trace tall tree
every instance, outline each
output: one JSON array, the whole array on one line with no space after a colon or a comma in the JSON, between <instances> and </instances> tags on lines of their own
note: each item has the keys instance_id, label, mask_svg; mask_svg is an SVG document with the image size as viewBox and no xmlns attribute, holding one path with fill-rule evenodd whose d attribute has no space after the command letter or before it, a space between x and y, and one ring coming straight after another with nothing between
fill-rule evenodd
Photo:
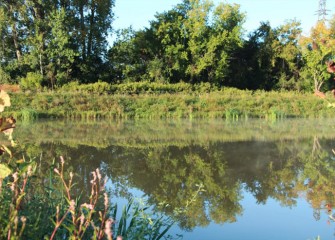
<instances>
[{"instance_id":1,"label":"tall tree","mask_svg":"<svg viewBox=\"0 0 335 240\"><path fill-rule=\"evenodd\" d=\"M48 77L51 81L52 89L56 83L61 84L68 81L72 70L72 64L74 63L75 57L79 54L75 50L71 48L70 43L70 37L68 33L67 29L64 24L66 17L66 12L64 8L59 9L61 10L55 10L50 16L51 21L49 22L49 26L51 29L51 38L48 44L48 48L46 52L48 59L48 65L46 66L48 70Z\"/></svg>"},{"instance_id":2,"label":"tall tree","mask_svg":"<svg viewBox=\"0 0 335 240\"><path fill-rule=\"evenodd\" d=\"M12 0L6 1L0 1L0 25L1 31L2 49L3 57L5 57L7 61L13 60L14 56L19 63L22 59L23 37L23 31L25 30L24 26L25 12L25 5L23 0L16 1ZM13 55L10 52L14 53Z\"/></svg>"},{"instance_id":3,"label":"tall tree","mask_svg":"<svg viewBox=\"0 0 335 240\"><path fill-rule=\"evenodd\" d=\"M75 18L76 16L75 22L77 27L74 34L76 44L78 48L79 55L76 59L76 67L73 76L83 81L81 82L89 82L96 81L101 75L102 69L107 56L108 38L112 28L112 23L114 16L112 9L114 6L114 0L74 0Z\"/></svg>"},{"instance_id":4,"label":"tall tree","mask_svg":"<svg viewBox=\"0 0 335 240\"><path fill-rule=\"evenodd\" d=\"M288 22L285 24L280 26L276 29L276 33L278 41L275 45L276 53L277 51L276 64L276 73L279 77L279 80L275 87L277 88L289 90L301 90L301 84L299 80L300 76L301 67L303 66L303 62L301 58L301 50L298 42L302 32L300 22L293 20Z\"/></svg>"},{"instance_id":5,"label":"tall tree","mask_svg":"<svg viewBox=\"0 0 335 240\"><path fill-rule=\"evenodd\" d=\"M185 81L194 83L205 82L210 82L221 86L227 77L228 79L229 67L233 53L242 45L242 24L244 20L244 14L240 13L238 5L220 4L215 8L213 2L208 0L185 0L180 4L176 5L172 10L155 15L156 19L150 23L150 27L146 29L136 32L128 43L134 50L132 57L137 59L125 59L115 50L121 46L125 46L125 42L117 42L112 48L110 52L110 59L124 59L125 66L130 64L144 74L142 78L149 79L152 81L174 82ZM129 75L124 77L129 79ZM139 63L135 65L132 63ZM109 63L113 66L112 62Z\"/></svg>"},{"instance_id":6,"label":"tall tree","mask_svg":"<svg viewBox=\"0 0 335 240\"><path fill-rule=\"evenodd\" d=\"M248 39L244 41L243 47L236 51L231 64L231 77L232 81L227 82L228 85L240 88L271 90L275 88L295 88L295 85L299 76L300 65L302 64L300 55L301 55L298 44L298 38L301 32L300 23L295 21L291 21L277 28L272 28L268 22L262 22L260 26L253 32L249 34Z\"/></svg>"},{"instance_id":7,"label":"tall tree","mask_svg":"<svg viewBox=\"0 0 335 240\"><path fill-rule=\"evenodd\" d=\"M96 81L104 65L106 59L107 45L107 39L110 32L113 18L113 14L112 9L114 5L114 0L5 0L0 2L0 35L1 43L0 52L2 60L1 65L1 69L5 69L13 78L20 79L30 73L35 76L39 75L47 85L52 86L68 81L70 77L79 79L83 82Z\"/></svg>"},{"instance_id":8,"label":"tall tree","mask_svg":"<svg viewBox=\"0 0 335 240\"><path fill-rule=\"evenodd\" d=\"M302 72L302 76L306 82L309 82L310 89L314 89L315 92L320 92L324 82L330 78L330 74L326 70L327 67L326 62L334 57L335 49L335 38L334 40L332 30L327 25L325 21L319 21L311 30L310 36L303 36L300 41L302 49L302 55L305 62L305 65ZM313 81L309 81L310 78Z\"/></svg>"}]
</instances>

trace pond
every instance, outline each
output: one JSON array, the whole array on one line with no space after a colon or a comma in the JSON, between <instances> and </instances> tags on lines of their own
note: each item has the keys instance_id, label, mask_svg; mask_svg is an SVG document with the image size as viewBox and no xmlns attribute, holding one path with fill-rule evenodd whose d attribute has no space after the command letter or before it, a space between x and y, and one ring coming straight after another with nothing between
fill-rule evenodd
<instances>
[{"instance_id":1,"label":"pond","mask_svg":"<svg viewBox=\"0 0 335 240\"><path fill-rule=\"evenodd\" d=\"M330 119L310 120L292 119L276 121L250 120L231 122L220 120L134 121L104 121L86 122L64 121L40 121L32 123L19 123L13 135L26 158L37 159L40 165L49 165L60 156L64 157L67 167L75 172L79 183L78 188L84 188L90 173L99 167L109 179L108 184L112 190L112 201L118 201L120 205L130 198L145 198L154 210L158 210L176 222L168 233L176 238L189 239L316 239L334 239L335 228L332 209L334 205L335 181L335 137L334 120ZM183 209L182 214L176 214L176 209Z\"/></svg>"}]
</instances>

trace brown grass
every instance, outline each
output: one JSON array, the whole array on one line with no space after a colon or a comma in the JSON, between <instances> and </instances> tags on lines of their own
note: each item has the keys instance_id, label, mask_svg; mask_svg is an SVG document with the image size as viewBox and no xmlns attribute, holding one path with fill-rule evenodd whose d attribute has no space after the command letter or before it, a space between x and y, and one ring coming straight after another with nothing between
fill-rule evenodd
<instances>
[{"instance_id":1,"label":"brown grass","mask_svg":"<svg viewBox=\"0 0 335 240\"><path fill-rule=\"evenodd\" d=\"M20 92L21 90L19 85L3 84L1 86L0 84L0 89L5 91L8 92Z\"/></svg>"}]
</instances>

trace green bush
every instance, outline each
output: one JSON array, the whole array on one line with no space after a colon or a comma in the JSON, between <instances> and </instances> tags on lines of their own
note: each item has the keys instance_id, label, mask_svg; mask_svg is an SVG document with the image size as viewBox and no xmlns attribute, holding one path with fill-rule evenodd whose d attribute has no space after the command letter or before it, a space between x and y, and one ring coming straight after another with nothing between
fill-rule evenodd
<instances>
[{"instance_id":1,"label":"green bush","mask_svg":"<svg viewBox=\"0 0 335 240\"><path fill-rule=\"evenodd\" d=\"M111 89L111 85L109 83L100 81L95 83L85 84L79 84L79 82L77 81L73 81L62 86L62 88L60 88L60 91L64 92L72 92L76 91L77 92L94 93L101 94L110 93Z\"/></svg>"},{"instance_id":2,"label":"green bush","mask_svg":"<svg viewBox=\"0 0 335 240\"><path fill-rule=\"evenodd\" d=\"M0 68L0 84L9 83L11 79L9 74L5 72L3 68L1 66Z\"/></svg>"},{"instance_id":3,"label":"green bush","mask_svg":"<svg viewBox=\"0 0 335 240\"><path fill-rule=\"evenodd\" d=\"M26 76L27 77L21 78L20 85L23 90L31 90L35 91L36 90L40 90L42 86L41 85L43 80L43 76L39 73L33 72L28 72Z\"/></svg>"}]
</instances>

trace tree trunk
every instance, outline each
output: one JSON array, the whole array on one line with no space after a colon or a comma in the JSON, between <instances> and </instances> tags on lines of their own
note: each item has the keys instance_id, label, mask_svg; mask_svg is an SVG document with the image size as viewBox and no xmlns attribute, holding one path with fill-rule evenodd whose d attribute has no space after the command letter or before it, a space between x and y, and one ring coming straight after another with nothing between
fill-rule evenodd
<instances>
[{"instance_id":1,"label":"tree trunk","mask_svg":"<svg viewBox=\"0 0 335 240\"><path fill-rule=\"evenodd\" d=\"M91 55L92 51L93 39L94 20L95 16L95 4L94 0L92 0L91 7L91 12L89 24L90 24L89 27L88 46L87 44L87 54L88 56Z\"/></svg>"},{"instance_id":2,"label":"tree trunk","mask_svg":"<svg viewBox=\"0 0 335 240\"><path fill-rule=\"evenodd\" d=\"M13 44L14 42L15 51L18 62L21 62L22 56L21 47L19 43L19 39L17 30L16 25L16 23L14 19L14 15L15 11L12 4L10 4L9 11L10 9L11 17L13 17L12 21L13 21L11 25L12 30Z\"/></svg>"},{"instance_id":3,"label":"tree trunk","mask_svg":"<svg viewBox=\"0 0 335 240\"><path fill-rule=\"evenodd\" d=\"M38 32L41 36L41 42L39 46L38 45L39 53L39 58L40 72L43 77L44 73L44 70L45 64L43 60L44 59L43 55L45 50L45 37L46 31L43 25L43 24L45 20L45 14L43 8L43 7L38 1L34 0L33 1L33 7L35 23L37 25L38 31Z\"/></svg>"},{"instance_id":4,"label":"tree trunk","mask_svg":"<svg viewBox=\"0 0 335 240\"><path fill-rule=\"evenodd\" d=\"M22 56L21 47L19 43L17 30L16 29L16 24L14 23L13 22L12 27L13 41L14 43L16 55L18 62L21 62Z\"/></svg>"},{"instance_id":5,"label":"tree trunk","mask_svg":"<svg viewBox=\"0 0 335 240\"><path fill-rule=\"evenodd\" d=\"M81 2L79 7L80 17L80 39L82 47L82 59L85 60L86 58L86 35L85 26L84 9L84 4L82 3Z\"/></svg>"}]
</instances>

